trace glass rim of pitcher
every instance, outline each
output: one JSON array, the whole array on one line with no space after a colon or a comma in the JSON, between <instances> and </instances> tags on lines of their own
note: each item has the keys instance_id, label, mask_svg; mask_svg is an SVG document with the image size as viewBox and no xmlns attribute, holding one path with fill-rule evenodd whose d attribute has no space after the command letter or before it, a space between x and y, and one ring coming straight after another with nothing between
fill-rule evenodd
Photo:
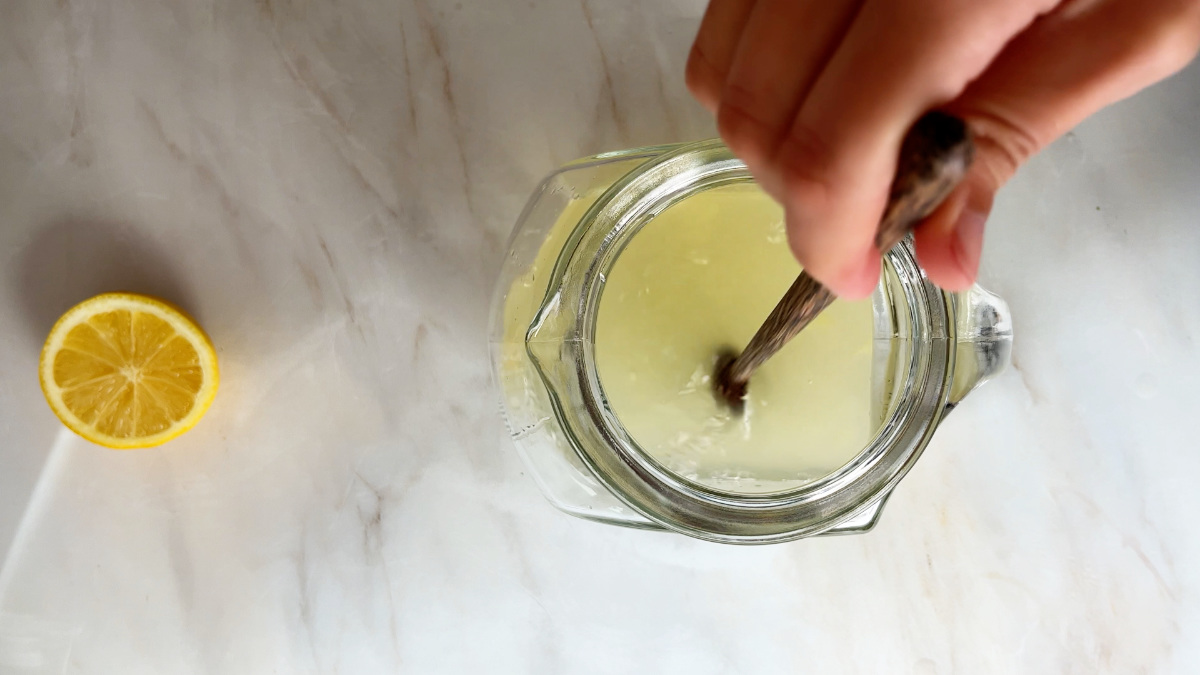
<instances>
[{"instance_id":1,"label":"glass rim of pitcher","mask_svg":"<svg viewBox=\"0 0 1200 675\"><path fill-rule=\"evenodd\" d=\"M547 293L526 335L526 349L549 394L557 418L576 454L603 485L634 510L663 527L699 538L730 543L771 543L809 536L838 526L879 505L914 464L938 425L951 389L955 357L953 313L948 296L928 281L916 263L910 241L903 242L885 255L885 271L890 269L903 292L912 347L903 386L871 441L847 463L818 479L781 491L762 493L735 492L706 485L675 473L639 446L608 405L596 365L594 341L598 311L605 278L629 240L657 214L694 194L725 185L753 181L746 167L717 139L683 145L645 162L611 185L586 212L564 245L551 273ZM561 344L561 348L544 353L542 344Z\"/></svg>"}]
</instances>

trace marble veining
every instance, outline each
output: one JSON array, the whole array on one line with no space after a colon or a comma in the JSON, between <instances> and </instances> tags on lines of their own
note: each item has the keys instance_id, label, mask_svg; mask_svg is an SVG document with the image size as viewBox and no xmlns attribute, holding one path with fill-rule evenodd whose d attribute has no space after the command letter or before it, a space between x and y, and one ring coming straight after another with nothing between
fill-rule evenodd
<instances>
[{"instance_id":1,"label":"marble veining","mask_svg":"<svg viewBox=\"0 0 1200 675\"><path fill-rule=\"evenodd\" d=\"M761 548L720 547L672 535L608 528L561 515L545 503L506 440L490 388L483 328L507 232L540 177L569 159L607 150L712 136L713 124L683 90L682 66L704 4L699 0L549 2L545 0L257 0L11 0L0 11L0 673L867 673L1200 673L1200 547L1196 411L1200 409L1200 191L1200 67L1188 71L1090 120L1035 159L1002 194L988 234L982 282L1010 302L1017 334L1013 368L960 405L892 499L874 533ZM111 453L63 432L42 400L35 371L40 342L60 312L87 295L117 288L162 294L195 314L217 343L224 379L214 407L197 429L160 451Z\"/></svg>"}]
</instances>

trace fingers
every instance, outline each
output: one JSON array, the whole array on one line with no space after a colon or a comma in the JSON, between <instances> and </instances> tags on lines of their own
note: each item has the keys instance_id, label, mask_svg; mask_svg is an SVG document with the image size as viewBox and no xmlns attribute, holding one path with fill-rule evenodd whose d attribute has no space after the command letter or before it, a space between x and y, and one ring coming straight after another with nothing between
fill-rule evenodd
<instances>
[{"instance_id":1,"label":"fingers","mask_svg":"<svg viewBox=\"0 0 1200 675\"><path fill-rule=\"evenodd\" d=\"M930 280L949 291L969 287L976 277L982 248L982 227L996 192L1029 157L1101 107L1132 94L1182 68L1200 50L1200 3L1190 0L1160 2L1152 12L1143 5L1116 0L1100 0L1081 12L1069 6L1038 21L1007 46L991 65L948 109L965 119L977 138L976 164L956 194L918 229L916 236L917 255Z\"/></svg>"},{"instance_id":2,"label":"fingers","mask_svg":"<svg viewBox=\"0 0 1200 675\"><path fill-rule=\"evenodd\" d=\"M777 194L780 186L764 184L771 177L768 162L776 146L785 134L801 103L851 23L863 0L759 0L748 19L720 95L718 123L722 138L746 163L769 191Z\"/></svg>"},{"instance_id":3,"label":"fingers","mask_svg":"<svg viewBox=\"0 0 1200 675\"><path fill-rule=\"evenodd\" d=\"M1182 68L1200 46L1200 0L1160 0L1147 4L1128 0L963 2L959 0L712 0L688 62L688 85L700 101L716 114L723 135L768 191L784 202L791 248L805 268L839 295L853 298L868 295L877 283L880 259L872 240L890 187L901 138L923 112L941 106L966 119L977 138L976 161L963 184L916 232L917 253L931 280L949 289L964 288L975 279L982 245L984 224L996 192L1024 160L1092 112Z\"/></svg>"},{"instance_id":4,"label":"fingers","mask_svg":"<svg viewBox=\"0 0 1200 675\"><path fill-rule=\"evenodd\" d=\"M711 0L703 17L686 66L686 83L693 95L713 114L717 112L722 90L745 26L757 0Z\"/></svg>"},{"instance_id":5,"label":"fingers","mask_svg":"<svg viewBox=\"0 0 1200 675\"><path fill-rule=\"evenodd\" d=\"M982 252L984 228L998 186L992 182L993 170L984 167L994 156L980 149L977 144L975 161L963 182L942 205L921 224L914 234L917 257L927 276L938 286L949 291L965 290L974 284Z\"/></svg>"},{"instance_id":6,"label":"fingers","mask_svg":"<svg viewBox=\"0 0 1200 675\"><path fill-rule=\"evenodd\" d=\"M900 143L907 129L923 112L955 98L989 63L1011 36L1030 23L1045 6L1046 1L1017 0L995 3L965 3L954 0L869 0L858 13L852 26L801 105L775 159L783 181L790 243L802 265L839 296L854 298L867 296L878 282L879 256L873 246L873 238L894 172Z\"/></svg>"}]
</instances>

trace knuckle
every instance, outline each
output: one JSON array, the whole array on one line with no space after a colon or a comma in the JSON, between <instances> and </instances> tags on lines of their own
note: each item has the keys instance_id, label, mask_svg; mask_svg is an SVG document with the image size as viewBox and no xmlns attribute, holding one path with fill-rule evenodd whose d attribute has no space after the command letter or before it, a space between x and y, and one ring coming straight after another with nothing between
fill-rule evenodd
<instances>
[{"instance_id":1,"label":"knuckle","mask_svg":"<svg viewBox=\"0 0 1200 675\"><path fill-rule=\"evenodd\" d=\"M1037 136L1005 115L982 109L973 110L966 116L975 141L981 151L978 155L983 161L993 183L998 186L1006 182L1022 164L1038 152L1044 144Z\"/></svg>"},{"instance_id":2,"label":"knuckle","mask_svg":"<svg viewBox=\"0 0 1200 675\"><path fill-rule=\"evenodd\" d=\"M800 188L823 187L827 185L833 161L833 150L816 131L800 122L796 122L782 140L775 160L778 166L785 188L791 191Z\"/></svg>"},{"instance_id":3,"label":"knuckle","mask_svg":"<svg viewBox=\"0 0 1200 675\"><path fill-rule=\"evenodd\" d=\"M745 89L736 85L727 85L722 94L717 117L717 127L722 138L730 148L740 155L747 155L755 159L760 159L769 155L778 135L778 130L774 128L755 111L762 110L755 96Z\"/></svg>"},{"instance_id":4,"label":"knuckle","mask_svg":"<svg viewBox=\"0 0 1200 675\"><path fill-rule=\"evenodd\" d=\"M685 83L690 92L699 99L715 102L719 99L719 92L724 80L724 74L719 71L704 53L699 45L694 45L691 51L685 69Z\"/></svg>"}]
</instances>

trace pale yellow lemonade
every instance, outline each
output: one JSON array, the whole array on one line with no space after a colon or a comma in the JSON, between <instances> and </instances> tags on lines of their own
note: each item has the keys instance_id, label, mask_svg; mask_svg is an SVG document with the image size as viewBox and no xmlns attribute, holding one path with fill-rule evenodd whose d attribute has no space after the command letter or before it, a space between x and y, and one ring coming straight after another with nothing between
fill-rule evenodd
<instances>
[{"instance_id":1,"label":"pale yellow lemonade","mask_svg":"<svg viewBox=\"0 0 1200 675\"><path fill-rule=\"evenodd\" d=\"M872 310L870 301L837 301L753 376L743 415L734 415L713 397L710 376L720 348L742 349L801 269L787 247L781 208L753 184L743 183L708 190L666 209L632 238L610 272L601 297L595 341L598 371L608 404L641 448L678 474L716 487L757 493L787 488L826 475L854 457L869 441L879 425L871 417ZM524 350L524 336L545 294L550 273L566 241L593 200L571 200L540 246L535 260L508 287L504 309L503 370L516 375L504 381L523 390L509 392L510 412L525 415L541 409L538 378Z\"/></svg>"},{"instance_id":2,"label":"pale yellow lemonade","mask_svg":"<svg viewBox=\"0 0 1200 675\"><path fill-rule=\"evenodd\" d=\"M879 425L871 423L872 302L837 301L752 377L743 415L734 414L713 397L711 375L720 349L741 350L801 270L787 246L781 208L753 184L744 183L710 189L679 202L646 224L629 242L609 274L600 301L595 342L597 369L609 405L639 447L678 474L713 486L750 491L767 491L822 477L852 459L868 443Z\"/></svg>"}]
</instances>

